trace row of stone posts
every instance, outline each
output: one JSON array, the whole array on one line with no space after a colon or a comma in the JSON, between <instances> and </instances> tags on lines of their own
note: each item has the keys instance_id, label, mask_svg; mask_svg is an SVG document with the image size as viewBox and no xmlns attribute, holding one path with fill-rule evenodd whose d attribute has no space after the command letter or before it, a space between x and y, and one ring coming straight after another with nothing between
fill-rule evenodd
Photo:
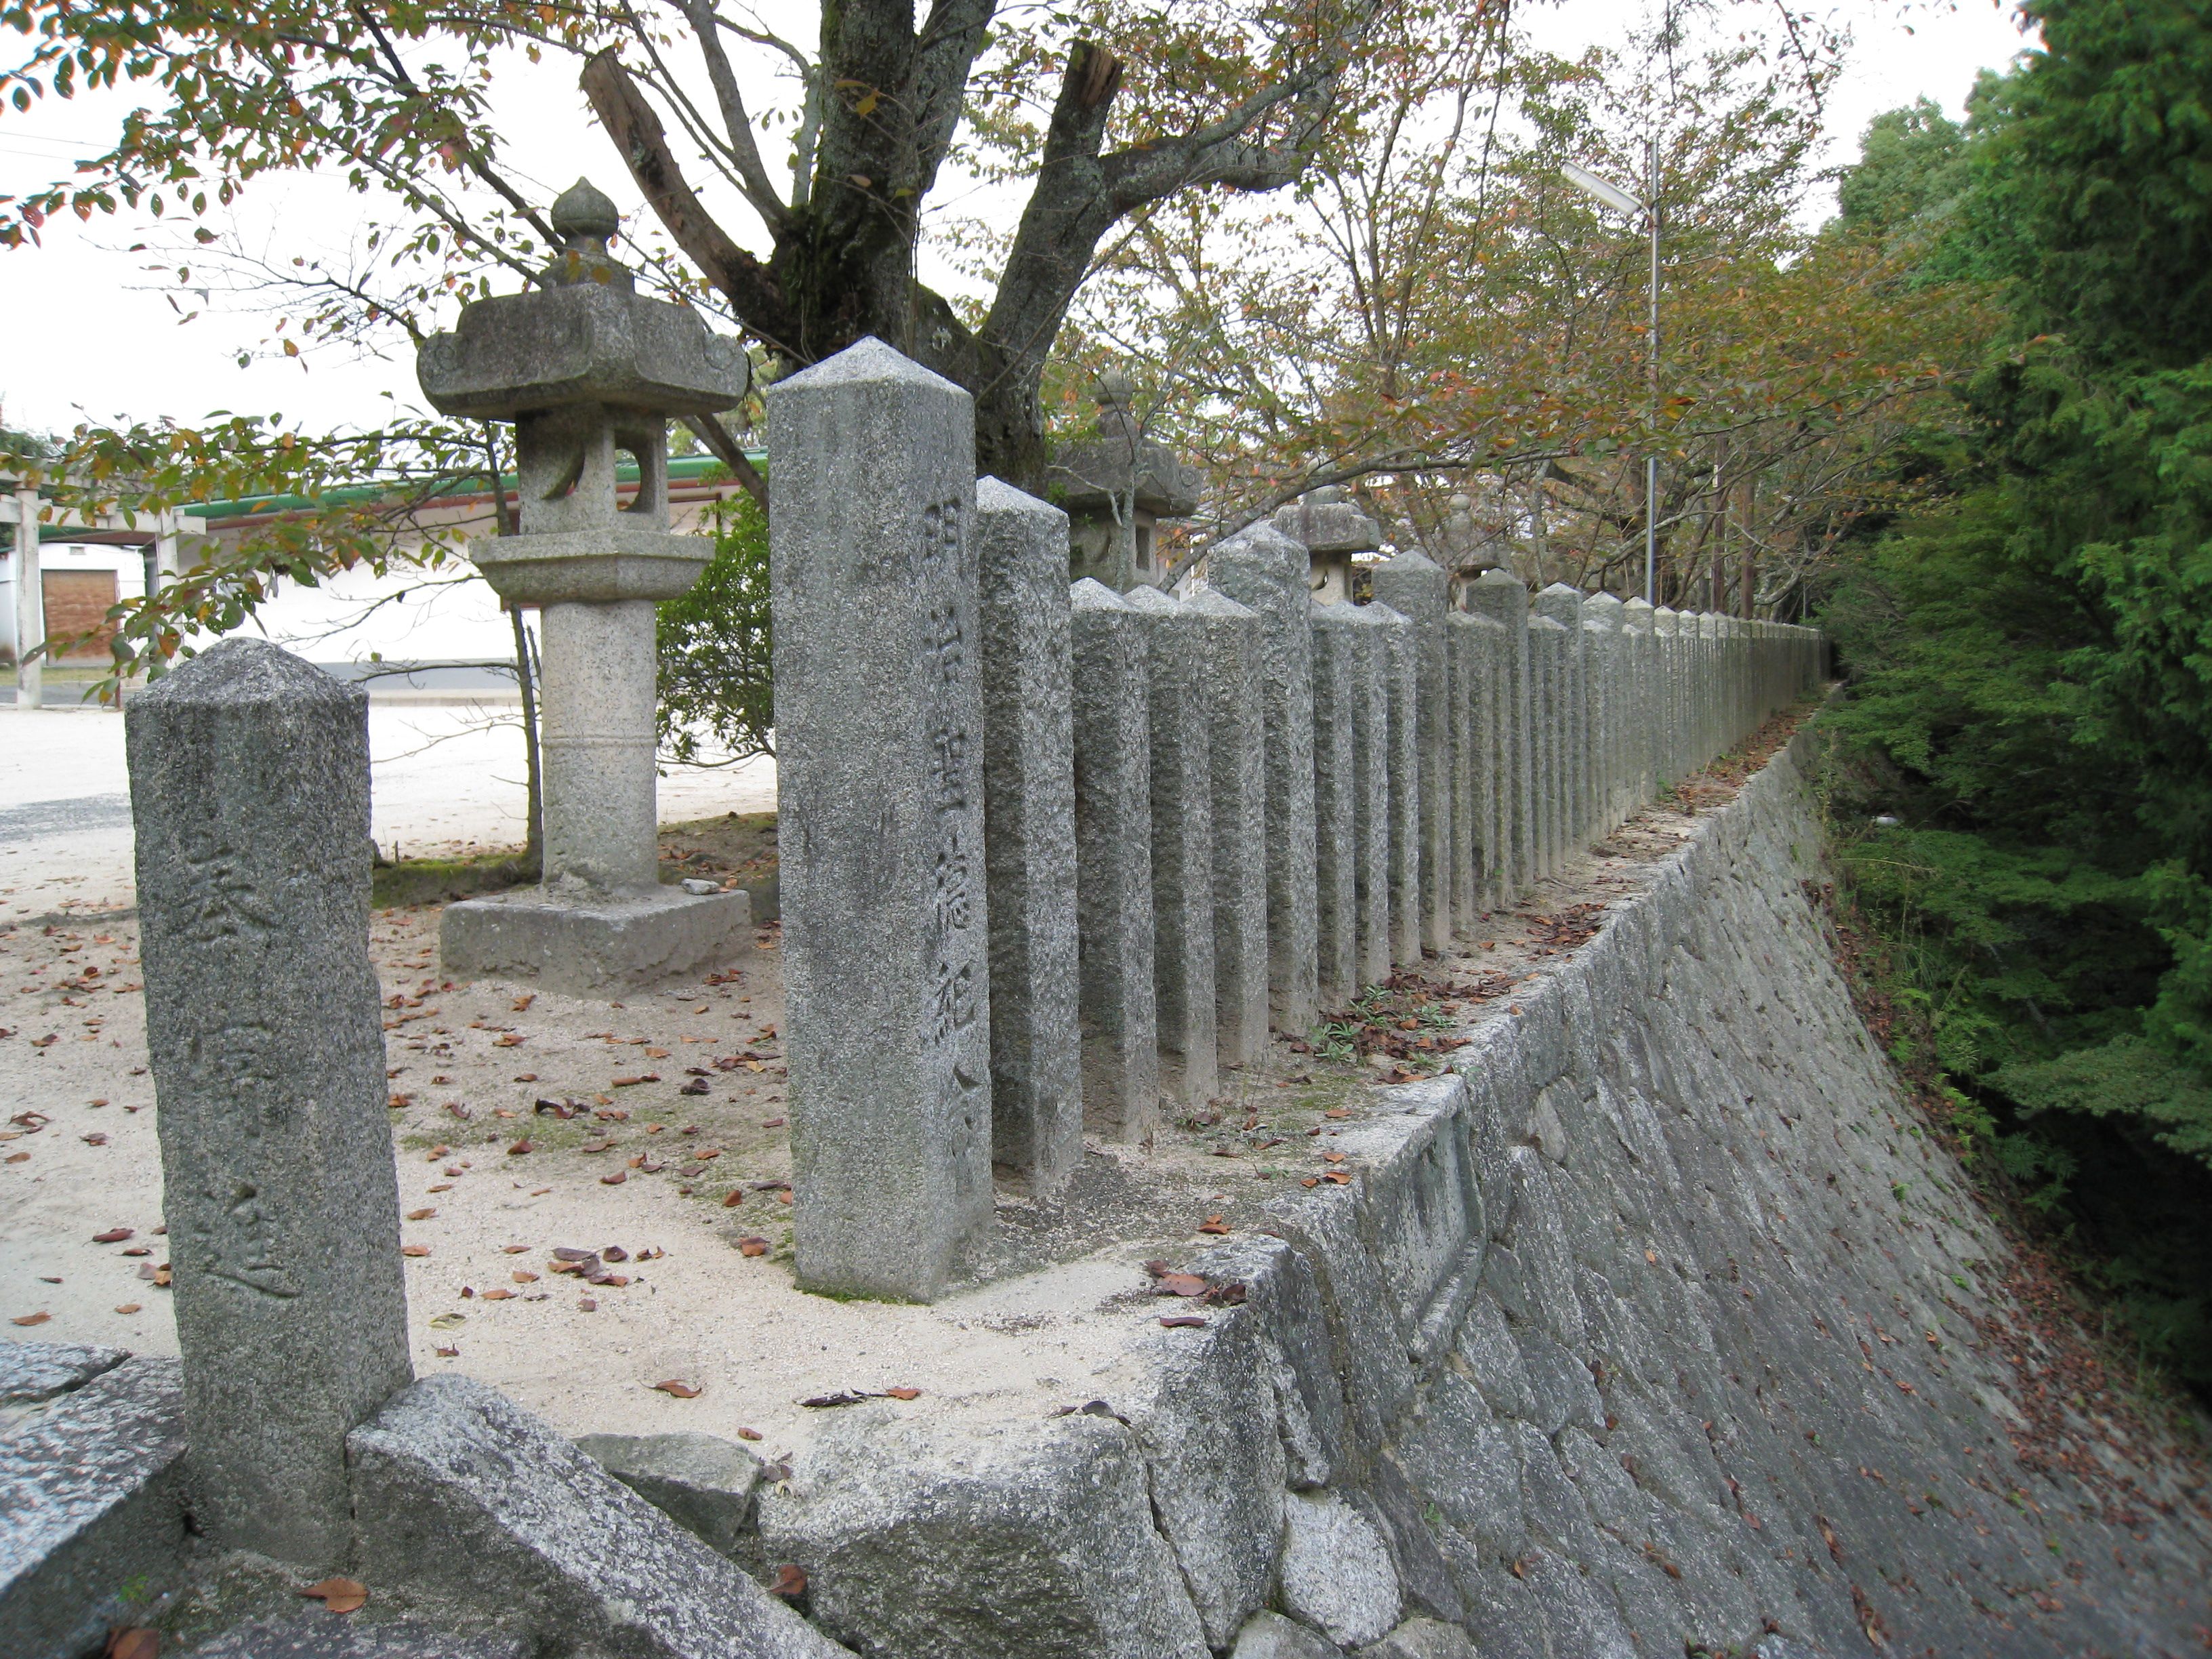
<instances>
[{"instance_id":1,"label":"row of stone posts","mask_svg":"<svg viewBox=\"0 0 2212 1659\"><path fill-rule=\"evenodd\" d=\"M1516 902L1652 798L1812 686L1821 665L1813 630L1690 614L1555 585L1537 595L1498 569L1463 586L1417 550L1373 563L1371 604L1334 600L1326 562L1362 536L1337 499L1286 512L1214 545L1191 597L1070 577L1068 520L1058 508L974 471L969 394L871 339L780 384L769 394L781 878L799 1278L815 1290L927 1299L961 1273L989 1229L994 1171L1038 1198L1053 1196L1080 1161L1084 1135L1142 1144L1168 1102L1200 1106L1262 1052L1270 1028L1299 1035L1394 970L1447 950L1490 909Z\"/></svg>"}]
</instances>

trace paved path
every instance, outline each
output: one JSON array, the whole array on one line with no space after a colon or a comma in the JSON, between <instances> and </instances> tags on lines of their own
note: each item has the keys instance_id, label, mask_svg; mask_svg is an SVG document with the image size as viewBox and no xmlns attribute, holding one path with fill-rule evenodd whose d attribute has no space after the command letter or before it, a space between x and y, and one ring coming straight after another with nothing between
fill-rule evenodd
<instances>
[{"instance_id":1,"label":"paved path","mask_svg":"<svg viewBox=\"0 0 2212 1659\"><path fill-rule=\"evenodd\" d=\"M122 717L108 712L67 711L0 712L0 919L71 906L98 908L131 902L131 844ZM522 743L512 706L371 706L373 835L387 856L516 845L522 841L526 798ZM775 764L762 759L737 769L672 768L659 785L660 815L665 822L771 809L775 804Z\"/></svg>"}]
</instances>

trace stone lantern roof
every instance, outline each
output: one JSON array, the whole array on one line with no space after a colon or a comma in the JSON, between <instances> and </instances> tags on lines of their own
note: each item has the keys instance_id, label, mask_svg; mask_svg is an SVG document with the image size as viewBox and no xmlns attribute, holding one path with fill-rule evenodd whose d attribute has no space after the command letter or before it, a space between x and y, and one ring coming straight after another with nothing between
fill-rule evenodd
<instances>
[{"instance_id":1,"label":"stone lantern roof","mask_svg":"<svg viewBox=\"0 0 2212 1659\"><path fill-rule=\"evenodd\" d=\"M1382 543L1381 526L1349 499L1342 487L1330 486L1313 490L1296 502L1279 509L1274 516L1275 527L1305 545L1310 554L1339 556L1380 550Z\"/></svg>"},{"instance_id":2,"label":"stone lantern roof","mask_svg":"<svg viewBox=\"0 0 2212 1659\"><path fill-rule=\"evenodd\" d=\"M455 332L428 340L418 352L418 381L429 401L444 414L480 419L513 420L536 412L583 404L665 417L712 414L736 406L750 388L750 362L738 341L711 333L696 311L636 294L634 276L613 260L606 244L620 222L611 201L582 179L554 203L550 221L565 244L545 270L546 288L475 301L464 307Z\"/></svg>"},{"instance_id":3,"label":"stone lantern roof","mask_svg":"<svg viewBox=\"0 0 2212 1659\"><path fill-rule=\"evenodd\" d=\"M1133 504L1135 511L1158 518L1182 518L1194 512L1199 505L1198 483L1167 446L1145 437L1134 414L1133 388L1126 375L1113 371L1100 376L1096 394L1098 413L1092 437L1065 445L1047 475L1047 495L1072 514L1115 511L1115 503Z\"/></svg>"}]
</instances>

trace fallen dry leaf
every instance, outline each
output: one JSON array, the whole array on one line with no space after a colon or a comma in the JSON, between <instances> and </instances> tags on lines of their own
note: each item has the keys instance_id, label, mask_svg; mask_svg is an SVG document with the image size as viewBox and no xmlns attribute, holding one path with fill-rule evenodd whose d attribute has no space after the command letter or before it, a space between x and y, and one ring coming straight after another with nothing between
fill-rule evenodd
<instances>
[{"instance_id":1,"label":"fallen dry leaf","mask_svg":"<svg viewBox=\"0 0 2212 1659\"><path fill-rule=\"evenodd\" d=\"M105 1659L157 1659L160 1649L159 1635L155 1631L143 1627L118 1629L112 1636L105 1650Z\"/></svg>"},{"instance_id":2,"label":"fallen dry leaf","mask_svg":"<svg viewBox=\"0 0 2212 1659\"><path fill-rule=\"evenodd\" d=\"M1201 1233L1217 1235L1228 1235L1232 1229L1227 1224L1221 1215L1217 1214L1210 1217L1198 1227L1197 1231Z\"/></svg>"},{"instance_id":3,"label":"fallen dry leaf","mask_svg":"<svg viewBox=\"0 0 2212 1659\"><path fill-rule=\"evenodd\" d=\"M725 1197L722 1201L723 1207L736 1207L743 1202L743 1193L741 1188L732 1188Z\"/></svg>"},{"instance_id":4,"label":"fallen dry leaf","mask_svg":"<svg viewBox=\"0 0 2212 1659\"><path fill-rule=\"evenodd\" d=\"M539 1276L537 1273L519 1269L511 1271L511 1277L515 1282L525 1284L538 1282Z\"/></svg>"},{"instance_id":5,"label":"fallen dry leaf","mask_svg":"<svg viewBox=\"0 0 2212 1659\"><path fill-rule=\"evenodd\" d=\"M330 1612L348 1614L360 1608L368 1599L367 1588L358 1582L347 1578L333 1577L301 1589L297 1593L303 1597L320 1600Z\"/></svg>"},{"instance_id":6,"label":"fallen dry leaf","mask_svg":"<svg viewBox=\"0 0 2212 1659\"><path fill-rule=\"evenodd\" d=\"M739 1439L750 1442L758 1442L763 1437L760 1431L746 1426L740 1425L734 1431Z\"/></svg>"},{"instance_id":7,"label":"fallen dry leaf","mask_svg":"<svg viewBox=\"0 0 2212 1659\"><path fill-rule=\"evenodd\" d=\"M1155 1294L1189 1297L1203 1296L1210 1287L1208 1281L1200 1275L1171 1272L1158 1275L1154 1286Z\"/></svg>"},{"instance_id":8,"label":"fallen dry leaf","mask_svg":"<svg viewBox=\"0 0 2212 1659\"><path fill-rule=\"evenodd\" d=\"M479 1293L480 1299L489 1300L498 1300L509 1299L516 1294L511 1290L501 1287L496 1287Z\"/></svg>"},{"instance_id":9,"label":"fallen dry leaf","mask_svg":"<svg viewBox=\"0 0 2212 1659\"><path fill-rule=\"evenodd\" d=\"M513 1000L512 1008L514 1012L526 1012L534 1001L536 993L521 994Z\"/></svg>"},{"instance_id":10,"label":"fallen dry leaf","mask_svg":"<svg viewBox=\"0 0 2212 1659\"><path fill-rule=\"evenodd\" d=\"M770 1248L769 1240L762 1237L750 1237L738 1240L738 1247L742 1255L750 1257L755 1257L765 1255Z\"/></svg>"},{"instance_id":11,"label":"fallen dry leaf","mask_svg":"<svg viewBox=\"0 0 2212 1659\"><path fill-rule=\"evenodd\" d=\"M128 1227L115 1227L92 1236L92 1242L106 1244L122 1242L134 1237L134 1230Z\"/></svg>"},{"instance_id":12,"label":"fallen dry leaf","mask_svg":"<svg viewBox=\"0 0 2212 1659\"><path fill-rule=\"evenodd\" d=\"M862 1403L869 1395L848 1390L840 1390L801 1399L798 1403L803 1407L818 1409L843 1407Z\"/></svg>"},{"instance_id":13,"label":"fallen dry leaf","mask_svg":"<svg viewBox=\"0 0 2212 1659\"><path fill-rule=\"evenodd\" d=\"M651 1385L653 1389L679 1399L690 1399L697 1397L702 1390L696 1386L679 1379L670 1379Z\"/></svg>"},{"instance_id":14,"label":"fallen dry leaf","mask_svg":"<svg viewBox=\"0 0 2212 1659\"><path fill-rule=\"evenodd\" d=\"M910 1401L920 1397L922 1391L917 1388L908 1386L894 1386L887 1389L884 1391L886 1396L898 1401Z\"/></svg>"},{"instance_id":15,"label":"fallen dry leaf","mask_svg":"<svg viewBox=\"0 0 2212 1659\"><path fill-rule=\"evenodd\" d=\"M530 1247L524 1244L509 1244L502 1247L503 1253L511 1254L526 1254Z\"/></svg>"},{"instance_id":16,"label":"fallen dry leaf","mask_svg":"<svg viewBox=\"0 0 2212 1659\"><path fill-rule=\"evenodd\" d=\"M142 1304L132 1303L116 1305L114 1311L119 1315L133 1315L142 1310Z\"/></svg>"},{"instance_id":17,"label":"fallen dry leaf","mask_svg":"<svg viewBox=\"0 0 2212 1659\"><path fill-rule=\"evenodd\" d=\"M1206 1326L1208 1322L1204 1316L1193 1315L1162 1316L1158 1322L1163 1327L1170 1328L1202 1328Z\"/></svg>"},{"instance_id":18,"label":"fallen dry leaf","mask_svg":"<svg viewBox=\"0 0 2212 1659\"><path fill-rule=\"evenodd\" d=\"M407 1244L402 1246L401 1254L405 1257L416 1258L427 1257L431 1254L430 1247L421 1244Z\"/></svg>"},{"instance_id":19,"label":"fallen dry leaf","mask_svg":"<svg viewBox=\"0 0 2212 1659\"><path fill-rule=\"evenodd\" d=\"M601 1184L616 1185L623 1183L627 1178L627 1170L618 1170L599 1177Z\"/></svg>"},{"instance_id":20,"label":"fallen dry leaf","mask_svg":"<svg viewBox=\"0 0 2212 1659\"><path fill-rule=\"evenodd\" d=\"M786 1563L779 1566L769 1589L771 1594L787 1599L794 1599L804 1595L807 1587L808 1579L805 1571L796 1565Z\"/></svg>"},{"instance_id":21,"label":"fallen dry leaf","mask_svg":"<svg viewBox=\"0 0 2212 1659\"><path fill-rule=\"evenodd\" d=\"M517 1156L527 1154L533 1149L530 1141L526 1137L512 1143L507 1149L508 1156Z\"/></svg>"},{"instance_id":22,"label":"fallen dry leaf","mask_svg":"<svg viewBox=\"0 0 2212 1659\"><path fill-rule=\"evenodd\" d=\"M405 1218L410 1221L420 1221L434 1218L437 1213L435 1207L424 1207L406 1212Z\"/></svg>"},{"instance_id":23,"label":"fallen dry leaf","mask_svg":"<svg viewBox=\"0 0 2212 1659\"><path fill-rule=\"evenodd\" d=\"M51 1314L43 1310L29 1315L15 1316L10 1322L19 1327L33 1327L49 1322Z\"/></svg>"}]
</instances>

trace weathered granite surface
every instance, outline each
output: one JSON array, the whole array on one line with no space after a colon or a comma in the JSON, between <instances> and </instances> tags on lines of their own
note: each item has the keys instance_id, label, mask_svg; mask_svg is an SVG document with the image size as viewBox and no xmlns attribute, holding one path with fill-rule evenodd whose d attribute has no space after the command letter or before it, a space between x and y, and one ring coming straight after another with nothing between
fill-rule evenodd
<instances>
[{"instance_id":1,"label":"weathered granite surface","mask_svg":"<svg viewBox=\"0 0 2212 1659\"><path fill-rule=\"evenodd\" d=\"M404 1601L498 1622L558 1651L605 1651L642 1659L828 1659L845 1652L742 1572L495 1389L458 1376L418 1382L349 1437L363 1582L392 1586Z\"/></svg>"},{"instance_id":2,"label":"weathered granite surface","mask_svg":"<svg viewBox=\"0 0 2212 1659\"><path fill-rule=\"evenodd\" d=\"M1277 1029L1303 1034L1318 1014L1312 724L1313 699L1309 561L1304 548L1267 524L1252 526L1216 545L1207 555L1208 580L1220 592L1260 616L1266 747L1267 866L1271 1011Z\"/></svg>"},{"instance_id":3,"label":"weathered granite surface","mask_svg":"<svg viewBox=\"0 0 2212 1659\"><path fill-rule=\"evenodd\" d=\"M1187 613L1204 619L1208 662L1206 687L1209 712L1209 752L1212 781L1210 816L1214 849L1212 882L1218 1059L1223 1067L1247 1065L1264 1053L1269 1029L1265 734L1261 621L1255 613L1216 591L1203 588L1184 604Z\"/></svg>"},{"instance_id":4,"label":"weathered granite surface","mask_svg":"<svg viewBox=\"0 0 2212 1659\"><path fill-rule=\"evenodd\" d=\"M1160 1099L1152 860L1148 629L1140 613L1094 579L1071 585L1074 684L1073 771L1076 818L1082 1097L1085 1127L1110 1139L1134 1142L1146 1139L1158 1119Z\"/></svg>"},{"instance_id":5,"label":"weathered granite surface","mask_svg":"<svg viewBox=\"0 0 2212 1659\"><path fill-rule=\"evenodd\" d=\"M0 1652L14 1659L66 1659L99 1650L110 1627L130 1622L182 1577L186 1547L183 1404L176 1361L119 1356L117 1363L50 1395L46 1403L0 1431ZM35 1345L42 1352L0 1361L8 1370L51 1378L57 1369L82 1370L85 1355L112 1352ZM18 1345L0 1343L0 1357L13 1354Z\"/></svg>"},{"instance_id":6,"label":"weathered granite surface","mask_svg":"<svg viewBox=\"0 0 2212 1659\"><path fill-rule=\"evenodd\" d=\"M189 1659L530 1659L531 1647L523 1638L495 1636L460 1636L414 1619L365 1621L358 1616L319 1612L283 1621L256 1620L235 1627L189 1650Z\"/></svg>"},{"instance_id":7,"label":"weathered granite surface","mask_svg":"<svg viewBox=\"0 0 2212 1659\"><path fill-rule=\"evenodd\" d=\"M311 1566L339 1561L349 1534L343 1437L410 1378L379 983L368 955L369 778L366 696L266 641L228 637L130 701L125 715L142 928L148 1048L159 1105L158 1123L197 1522L216 1543Z\"/></svg>"},{"instance_id":8,"label":"weathered granite surface","mask_svg":"<svg viewBox=\"0 0 2212 1659\"><path fill-rule=\"evenodd\" d=\"M1124 601L1139 617L1146 631L1149 694L1149 783L1154 976L1159 1087L1165 1097L1199 1108L1218 1092L1212 867L1211 720L1206 617L1155 588L1139 586Z\"/></svg>"},{"instance_id":9,"label":"weathered granite surface","mask_svg":"<svg viewBox=\"0 0 2212 1659\"><path fill-rule=\"evenodd\" d=\"M578 1437L575 1444L608 1472L721 1554L746 1559L753 1539L754 1510L762 1474L763 1459L740 1443L703 1433L686 1431L646 1435L596 1434Z\"/></svg>"},{"instance_id":10,"label":"weathered granite surface","mask_svg":"<svg viewBox=\"0 0 2212 1659\"><path fill-rule=\"evenodd\" d=\"M25 1342L0 1342L0 1407L41 1403L78 1387L123 1362L128 1356L125 1351L90 1344Z\"/></svg>"},{"instance_id":11,"label":"weathered granite surface","mask_svg":"<svg viewBox=\"0 0 2212 1659\"><path fill-rule=\"evenodd\" d=\"M976 484L984 830L988 898L994 1162L1022 1173L1039 1194L1056 1191L1081 1156L1080 1044L1077 1012L1077 924L1066 516L1057 508L990 477Z\"/></svg>"},{"instance_id":12,"label":"weathered granite surface","mask_svg":"<svg viewBox=\"0 0 2212 1659\"><path fill-rule=\"evenodd\" d=\"M781 874L797 1273L810 1289L921 1299L933 1297L981 1246L993 1225L990 1021L972 401L968 393L871 337L775 385L768 399L775 471L772 533Z\"/></svg>"},{"instance_id":13,"label":"weathered granite surface","mask_svg":"<svg viewBox=\"0 0 2212 1659\"><path fill-rule=\"evenodd\" d=\"M873 1659L1205 1659L1207 1649L1170 1547L1153 1527L1146 1463L1130 1429L1113 1418L1079 1413L1024 1429L938 1435L879 1407L853 1408L794 1470L791 1485L763 1498L762 1532L769 1559L799 1563L809 1572L812 1612L822 1628Z\"/></svg>"}]
</instances>

